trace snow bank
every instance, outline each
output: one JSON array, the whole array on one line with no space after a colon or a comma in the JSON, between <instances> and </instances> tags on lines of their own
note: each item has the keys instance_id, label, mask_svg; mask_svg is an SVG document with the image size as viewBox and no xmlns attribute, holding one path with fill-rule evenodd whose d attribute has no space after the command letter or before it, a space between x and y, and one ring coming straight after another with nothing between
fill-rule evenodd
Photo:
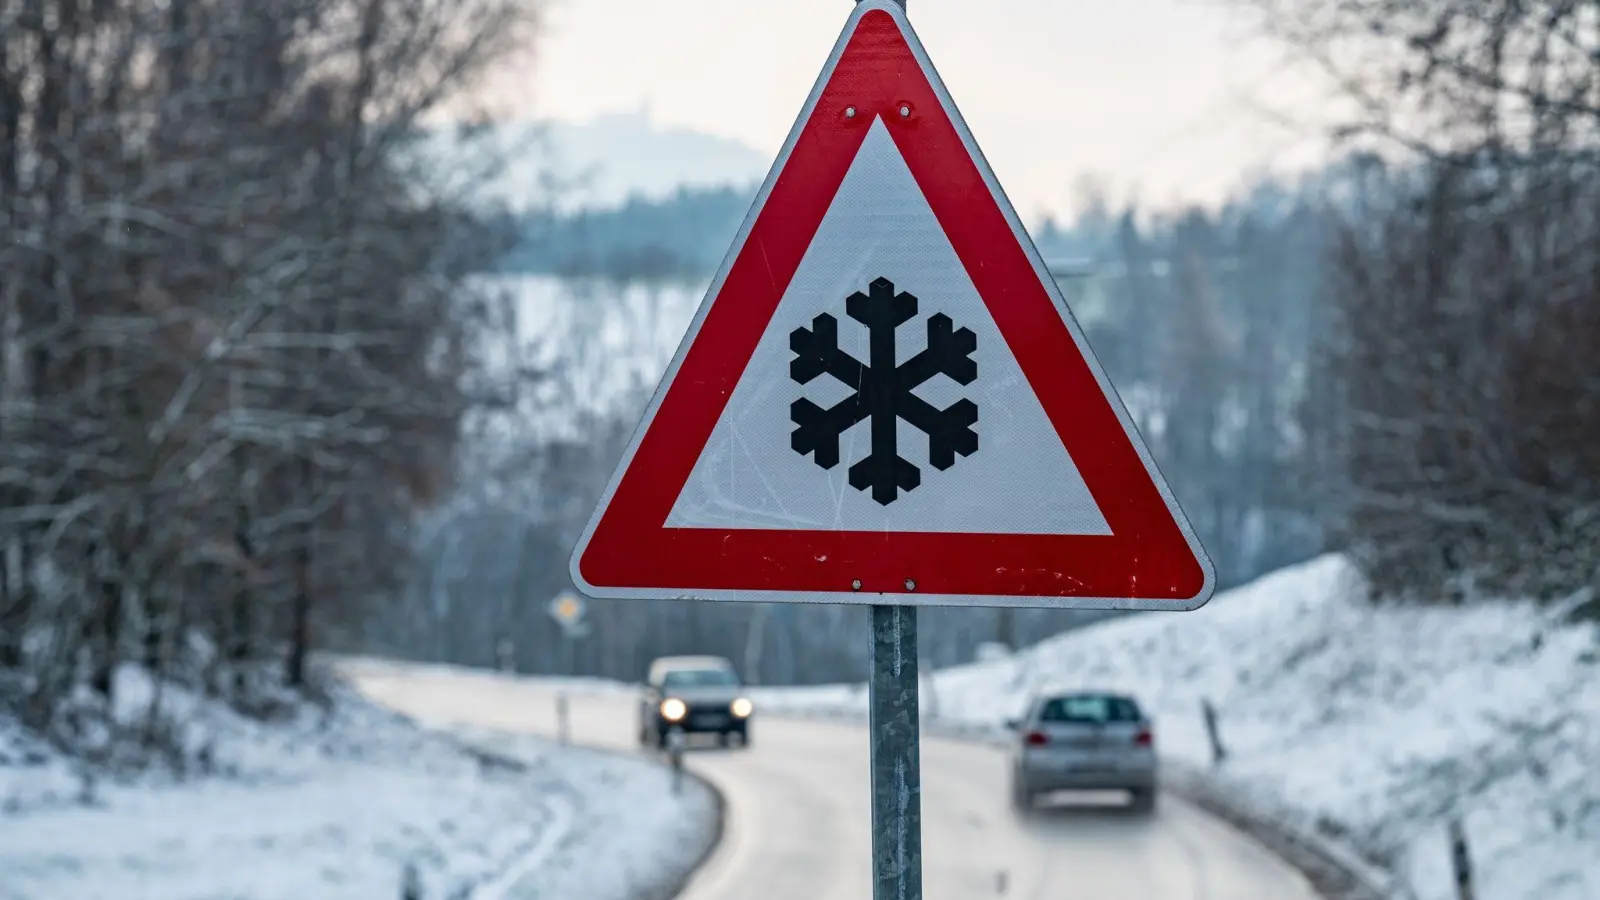
<instances>
[{"instance_id":1,"label":"snow bank","mask_svg":"<svg viewBox=\"0 0 1600 900\"><path fill-rule=\"evenodd\" d=\"M698 778L684 777L675 793L670 769L605 751L566 746L561 764L569 772L580 768L586 782L605 788L586 792L583 812L549 862L520 883L514 897L597 900L668 900L715 844L719 802L711 789ZM547 753L549 745L536 737L465 728L459 732L475 746L520 760L534 760Z\"/></svg>"},{"instance_id":2,"label":"snow bank","mask_svg":"<svg viewBox=\"0 0 1600 900\"><path fill-rule=\"evenodd\" d=\"M117 775L115 766L88 768L37 742L12 721L0 719L0 900L369 900L401 897L403 883L410 879L424 900L622 900L638 896L619 892L615 849L591 844L606 829L634 828L643 812L656 811L650 822L676 816L679 830L635 836L629 846L648 862L697 851L683 832L709 827L692 803L710 801L673 795L662 771L648 762L606 758L533 740L518 742L514 763L471 751L452 738L428 733L338 687L325 709L302 703L271 724L240 717L215 703L168 686L160 699L185 757L203 761L204 770ZM132 670L120 673L118 719L149 708L154 688ZM618 792L626 793L632 820L617 816Z\"/></svg>"},{"instance_id":3,"label":"snow bank","mask_svg":"<svg viewBox=\"0 0 1600 900\"><path fill-rule=\"evenodd\" d=\"M456 682L461 679L479 682L498 682L507 687L535 683L552 691L560 690L571 696L612 697L636 697L639 689L638 685L596 676L527 675L465 665L419 662L364 656L348 655L329 657L342 672L359 677L366 675L389 676L400 674L441 685L445 691L461 690L462 686ZM414 691L421 685L410 685Z\"/></svg>"},{"instance_id":4,"label":"snow bank","mask_svg":"<svg viewBox=\"0 0 1600 900\"><path fill-rule=\"evenodd\" d=\"M1227 757L1216 778L1268 808L1296 810L1346 838L1405 876L1421 900L1453 900L1445 826L1451 815L1462 815L1476 866L1479 900L1594 900L1600 892L1600 627L1566 622L1564 609L1514 602L1431 608L1375 606L1366 602L1355 575L1339 557L1330 556L1284 570L1218 597L1196 613L1139 615L1059 636L1013 658L940 672L925 689L924 702L939 719L994 726L1018 712L1031 691L1045 685L1130 690L1156 715L1158 743L1165 754L1202 767L1211 760L1199 705L1208 698L1218 710ZM858 686L761 692L762 708L864 710L865 694Z\"/></svg>"}]
</instances>

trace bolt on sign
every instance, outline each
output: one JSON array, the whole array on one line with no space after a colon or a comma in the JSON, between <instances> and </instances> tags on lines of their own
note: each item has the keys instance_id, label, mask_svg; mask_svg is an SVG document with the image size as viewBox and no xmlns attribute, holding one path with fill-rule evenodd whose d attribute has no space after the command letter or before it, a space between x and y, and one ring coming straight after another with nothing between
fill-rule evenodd
<instances>
[{"instance_id":1,"label":"bolt on sign","mask_svg":"<svg viewBox=\"0 0 1600 900\"><path fill-rule=\"evenodd\" d=\"M858 4L712 284L572 558L572 578L584 593L600 597L1192 610L1210 597L1212 566L898 4L873 0Z\"/></svg>"}]
</instances>

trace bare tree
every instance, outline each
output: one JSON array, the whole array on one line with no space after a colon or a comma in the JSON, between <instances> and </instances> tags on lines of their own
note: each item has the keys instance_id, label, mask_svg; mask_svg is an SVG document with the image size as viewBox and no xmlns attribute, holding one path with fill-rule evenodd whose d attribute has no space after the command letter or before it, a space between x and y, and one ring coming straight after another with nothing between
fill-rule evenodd
<instances>
[{"instance_id":1,"label":"bare tree","mask_svg":"<svg viewBox=\"0 0 1600 900\"><path fill-rule=\"evenodd\" d=\"M1593 3L1438 0L1402 4L1365 0L1322 0L1310 3L1264 3L1277 30L1332 72L1358 111L1343 129L1402 152L1385 163L1369 158L1350 179L1328 292L1330 314L1306 420L1323 470L1336 476L1327 494L1344 510L1344 537L1379 591L1492 589L1556 594L1600 579L1600 487L1594 411L1600 397L1591 359L1600 341L1600 16Z\"/></svg>"},{"instance_id":2,"label":"bare tree","mask_svg":"<svg viewBox=\"0 0 1600 900\"><path fill-rule=\"evenodd\" d=\"M121 664L139 663L162 677L194 679L250 708L280 684L302 685L320 626L352 625L405 567L409 523L450 485L461 428L480 364L465 347L493 309L468 278L497 248L484 211L455 182L446 191L429 158L415 151L424 117L525 37L531 13L517 0L301 0L265 5L226 0L78 3L71 0L0 0L0 302L0 702L18 705L36 726L55 728L80 682L109 697Z\"/></svg>"}]
</instances>

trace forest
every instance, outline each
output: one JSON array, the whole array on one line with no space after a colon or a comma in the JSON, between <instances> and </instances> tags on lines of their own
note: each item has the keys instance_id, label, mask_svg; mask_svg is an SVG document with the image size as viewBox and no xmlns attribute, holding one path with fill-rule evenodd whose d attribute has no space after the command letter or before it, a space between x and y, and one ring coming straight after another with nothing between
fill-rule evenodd
<instances>
[{"instance_id":1,"label":"forest","mask_svg":"<svg viewBox=\"0 0 1600 900\"><path fill-rule=\"evenodd\" d=\"M413 520L452 493L467 412L507 401L515 377L487 371L472 344L499 316L493 299L468 281L510 245L490 217L466 202L477 175L456 170L443 179L413 149L421 123L524 39L533 20L517 0L292 0L267 4L219 0L0 0L0 712L85 753L108 752L105 723L121 666L141 666L158 680L200 687L246 710L265 711L308 684L312 653L381 610L407 578ZM147 715L154 736L163 720L159 690Z\"/></svg>"},{"instance_id":2,"label":"forest","mask_svg":"<svg viewBox=\"0 0 1600 900\"><path fill-rule=\"evenodd\" d=\"M737 186L581 214L502 215L472 197L496 161L444 171L413 149L423 122L516 44L533 19L513 0L295 0L267 8L231 1L0 0L0 708L69 743L111 699L117 666L138 665L253 708L302 685L315 652L346 651L636 679L654 654L725 653L763 684L859 678L867 649L860 609L591 601L589 636L569 644L545 610L567 581L565 559L664 364L655 337L704 284L749 201ZM1088 198L1072 219L1038 224L1034 235L1075 311L1206 544L1225 587L1325 550L1347 553L1385 601L1446 604L1486 595L1558 598L1600 584L1600 29L1593 4L1448 0L1249 0L1272 34L1334 80L1346 101L1336 160L1305 177L1258 181L1221 208L1129 209ZM986 641L1022 647L1094 614L943 609L924 618L922 647L931 665L968 661ZM513 280L538 275L579 315L547 330Z\"/></svg>"}]
</instances>

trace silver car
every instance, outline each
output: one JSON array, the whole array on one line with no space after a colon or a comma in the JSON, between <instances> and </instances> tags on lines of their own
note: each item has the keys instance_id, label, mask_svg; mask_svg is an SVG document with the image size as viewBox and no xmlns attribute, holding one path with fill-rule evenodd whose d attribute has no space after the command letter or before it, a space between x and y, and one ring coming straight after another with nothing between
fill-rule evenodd
<instances>
[{"instance_id":1,"label":"silver car","mask_svg":"<svg viewBox=\"0 0 1600 900\"><path fill-rule=\"evenodd\" d=\"M1103 692L1046 693L1035 698L1024 717L1007 723L1016 735L1011 756L1011 794L1013 806L1020 812L1030 811L1039 795L1056 791L1081 790L1124 790L1130 793L1132 809L1147 813L1154 809L1158 785L1158 766L1151 723L1134 699L1125 695Z\"/></svg>"}]
</instances>

